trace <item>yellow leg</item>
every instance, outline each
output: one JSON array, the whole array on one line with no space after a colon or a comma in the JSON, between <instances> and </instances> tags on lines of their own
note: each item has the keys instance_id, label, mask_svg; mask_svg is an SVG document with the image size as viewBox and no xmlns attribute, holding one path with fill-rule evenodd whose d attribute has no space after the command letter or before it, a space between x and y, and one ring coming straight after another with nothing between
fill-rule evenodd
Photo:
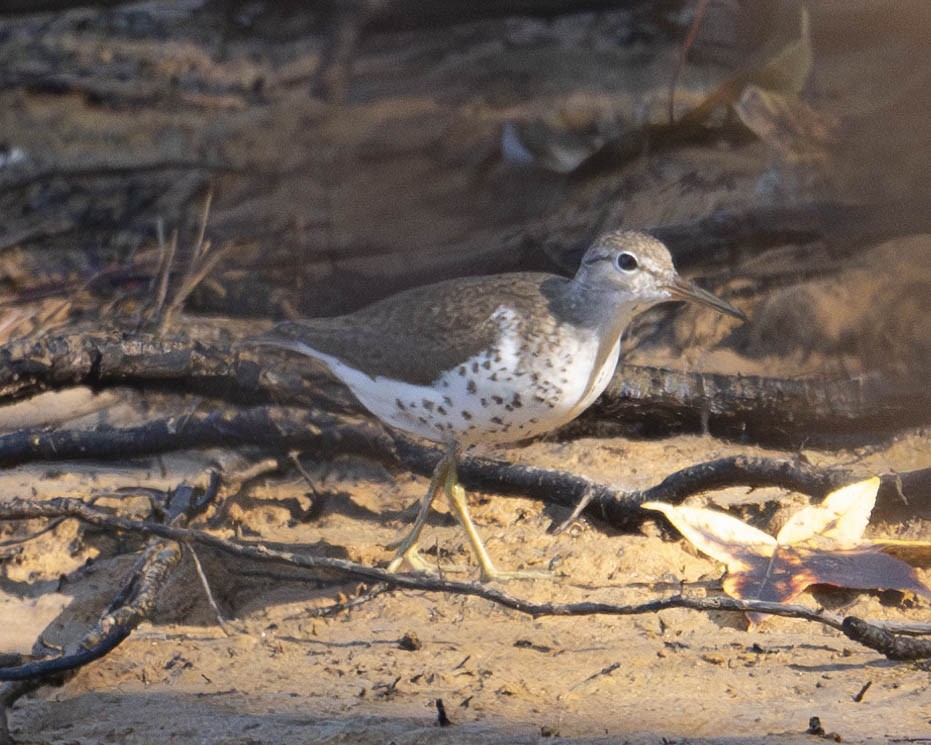
<instances>
[{"instance_id":1,"label":"yellow leg","mask_svg":"<svg viewBox=\"0 0 931 745\"><path fill-rule=\"evenodd\" d=\"M421 557L416 545L425 523L431 507L438 491L445 482L449 467L449 457L447 453L437 464L432 475L428 489L421 501L420 509L409 533L397 543L388 547L397 549L394 557L387 567L388 572L397 572L405 562L418 571L426 571L430 569L430 565Z\"/></svg>"},{"instance_id":2,"label":"yellow leg","mask_svg":"<svg viewBox=\"0 0 931 745\"><path fill-rule=\"evenodd\" d=\"M405 563L416 571L436 571L436 567L421 556L417 547L417 543L436 495L442 489L453 513L465 532L473 553L480 566L482 581L505 580L515 578L535 578L550 576L549 572L528 570L524 571L502 572L495 567L470 516L465 491L458 481L456 466L457 454L452 446L436 466L427 491L421 502L420 509L411 530L397 545L397 552L387 568L388 572L397 572ZM461 571L460 567L441 567L448 571Z\"/></svg>"},{"instance_id":3,"label":"yellow leg","mask_svg":"<svg viewBox=\"0 0 931 745\"><path fill-rule=\"evenodd\" d=\"M450 464L444 483L444 492L449 502L451 508L467 535L473 553L481 568L481 581L501 581L520 578L527 579L550 577L551 572L536 570L499 571L494 565L469 514L466 494L464 489L458 482L458 478L456 470L456 456L454 451L450 457Z\"/></svg>"},{"instance_id":4,"label":"yellow leg","mask_svg":"<svg viewBox=\"0 0 931 745\"><path fill-rule=\"evenodd\" d=\"M495 567L481 539L469 513L465 491L459 483L453 455L444 480L444 492L453 512L466 534L474 555L480 566L482 581L489 581L500 578L502 574Z\"/></svg>"}]
</instances>

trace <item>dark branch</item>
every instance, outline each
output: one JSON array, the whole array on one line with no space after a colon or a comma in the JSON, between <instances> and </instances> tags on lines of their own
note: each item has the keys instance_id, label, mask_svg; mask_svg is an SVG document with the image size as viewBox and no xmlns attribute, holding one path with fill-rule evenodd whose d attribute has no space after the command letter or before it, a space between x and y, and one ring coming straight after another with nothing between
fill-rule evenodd
<instances>
[{"instance_id":1,"label":"dark branch","mask_svg":"<svg viewBox=\"0 0 931 745\"><path fill-rule=\"evenodd\" d=\"M713 434L794 447L799 443L875 440L877 436L928 423L931 419L931 392L915 380L895 380L891 376L875 373L860 376L813 379L792 379L695 373L622 364L607 390L586 416L590 419L633 423L640 432L699 431L706 429Z\"/></svg>"},{"instance_id":2,"label":"dark branch","mask_svg":"<svg viewBox=\"0 0 931 745\"><path fill-rule=\"evenodd\" d=\"M701 431L707 426L713 433L781 444L837 438L870 438L928 422L931 409L928 391L915 383L874 373L856 378L790 380L752 376L726 376L622 365L604 396L584 415L577 427L600 425L629 429L632 422L640 432ZM248 344L217 328L190 328L191 337L168 337L114 330L107 332L76 328L53 335L14 341L0 348L0 402L22 399L47 389L86 385L96 388L125 385L168 388L203 394L237 403L311 404L342 412L354 406L347 392L297 355L258 356Z\"/></svg>"},{"instance_id":3,"label":"dark branch","mask_svg":"<svg viewBox=\"0 0 931 745\"><path fill-rule=\"evenodd\" d=\"M892 660L910 660L923 659L931 657L931 640L910 638L906 636L898 636L880 627L871 624L856 617L851 616L844 619L841 630L847 637L854 641L877 651Z\"/></svg>"},{"instance_id":4,"label":"dark branch","mask_svg":"<svg viewBox=\"0 0 931 745\"><path fill-rule=\"evenodd\" d=\"M392 573L341 559L322 557L277 550L261 544L246 544L227 540L202 531L120 517L89 506L78 500L59 498L40 502L16 498L0 505L0 519L29 519L69 516L99 527L156 536L184 543L196 543L236 557L340 574L348 579L387 585L395 588L475 596L531 616L633 615L656 612L671 608L687 608L704 611L754 612L802 619L842 630L844 621L832 614L799 606L762 601L742 600L722 596L706 598L678 596L657 599L638 604L622 605L606 603L535 603L483 584L449 580L444 578Z\"/></svg>"},{"instance_id":5,"label":"dark branch","mask_svg":"<svg viewBox=\"0 0 931 745\"><path fill-rule=\"evenodd\" d=\"M149 545L134 568L122 592L99 620L97 624L80 642L78 650L72 653L11 667L0 668L0 681L21 681L44 678L77 669L105 655L125 640L140 623L151 615L156 606L157 596L171 571L180 562L181 550L179 544L156 541Z\"/></svg>"},{"instance_id":6,"label":"dark branch","mask_svg":"<svg viewBox=\"0 0 931 745\"><path fill-rule=\"evenodd\" d=\"M226 407L205 412L195 412L156 420L135 427L92 430L23 430L0 437L0 466L11 466L35 461L89 459L111 459L217 445L270 444L285 449L298 446L331 452L380 454L388 459L392 456L392 441L379 426L310 408L268 407L245 408Z\"/></svg>"},{"instance_id":7,"label":"dark branch","mask_svg":"<svg viewBox=\"0 0 931 745\"><path fill-rule=\"evenodd\" d=\"M218 445L256 444L284 451L297 447L321 454L358 454L398 463L421 475L430 475L442 454L438 450L388 432L367 420L350 418L312 408L264 406L241 409L232 407L157 420L137 427L91 431L77 430L26 430L0 437L0 467L39 461L123 457ZM458 474L467 488L524 496L574 509L583 498L590 502L586 512L618 529L632 529L648 517L639 507L643 502L654 500L676 503L695 493L734 486L780 486L820 499L834 489L869 474L855 474L843 469L821 469L797 460L734 456L683 468L649 489L626 492L574 474L481 458L464 458ZM927 498L931 469L883 476L877 507L888 518L931 514L931 501Z\"/></svg>"}]
</instances>

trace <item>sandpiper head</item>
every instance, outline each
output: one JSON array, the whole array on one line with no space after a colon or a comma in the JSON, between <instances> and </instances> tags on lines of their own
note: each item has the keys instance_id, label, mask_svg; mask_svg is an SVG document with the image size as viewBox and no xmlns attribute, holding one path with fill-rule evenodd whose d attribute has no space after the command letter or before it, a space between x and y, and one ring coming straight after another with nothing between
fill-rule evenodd
<instances>
[{"instance_id":1,"label":"sandpiper head","mask_svg":"<svg viewBox=\"0 0 931 745\"><path fill-rule=\"evenodd\" d=\"M662 242L644 233L633 231L613 231L600 236L586 252L575 278L577 282L591 289L616 294L622 302L635 303L641 310L665 301L682 300L697 302L745 321L746 316L727 302L718 298L679 276L673 264L669 251Z\"/></svg>"}]
</instances>

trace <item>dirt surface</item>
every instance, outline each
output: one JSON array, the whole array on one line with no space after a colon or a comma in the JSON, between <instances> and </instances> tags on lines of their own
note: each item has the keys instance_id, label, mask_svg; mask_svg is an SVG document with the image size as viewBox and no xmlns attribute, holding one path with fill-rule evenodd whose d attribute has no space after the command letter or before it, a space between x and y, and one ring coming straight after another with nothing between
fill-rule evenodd
<instances>
[{"instance_id":1,"label":"dirt surface","mask_svg":"<svg viewBox=\"0 0 931 745\"><path fill-rule=\"evenodd\" d=\"M357 587L288 582L265 567L239 565L197 550L226 623L222 630L206 600L189 557L161 597L159 618L59 688L48 688L16 705L11 723L18 742L232 743L509 742L657 742L662 738L707 742L811 742L804 732L812 715L848 742L889 742L929 732L931 675L925 666L891 662L818 625L775 618L750 631L740 616L673 610L636 617L529 618L481 599L410 592L384 593L351 609L322 617L314 612L356 595ZM529 600L636 602L680 591L710 593L722 569L648 523L641 534L615 534L582 520L557 537L546 531L567 512L523 499L475 494L472 508L493 556L505 568L555 569L551 578L511 581L506 589ZM420 496L427 483L364 460L347 459L332 463L306 463L324 507L313 519L295 519L293 505L311 503L306 484L292 475L262 477L234 500L229 514L242 537L370 563L384 562L391 554L384 548L404 525L404 509ZM112 539L84 534L68 522L28 544L7 571L8 578L32 583L26 599L5 595L2 649L28 651L36 629L51 620L42 637L48 645L73 637L78 619L94 619L132 563L127 555L78 568L87 557L112 552ZM708 458L757 451L701 437L679 437L656 442L621 440L541 442L507 451L508 459L562 469L630 487L651 485L673 469ZM805 452L814 463L843 465L865 473L928 466L928 436L918 431L871 452ZM869 619L928 620L927 601L914 603L897 595L822 591L801 601ZM4 491L20 479L60 496L83 491L89 473L54 473L54 467L40 479L28 468L6 475ZM445 562L469 562L463 536L448 515L436 515L423 544L441 548ZM798 506L807 500L773 488L748 495L744 489L712 493L696 503ZM924 525L872 527L870 533L930 540L931 529ZM129 468L119 475L119 484L165 485ZM452 727L437 727L434 699L443 699ZM163 463L174 475L184 471L183 458ZM102 471L92 475L98 489L115 476Z\"/></svg>"},{"instance_id":2,"label":"dirt surface","mask_svg":"<svg viewBox=\"0 0 931 745\"><path fill-rule=\"evenodd\" d=\"M931 225L928 221L929 5L919 2L885 3L823 0L811 4L815 61L803 97L830 135L813 146L817 178L792 145L736 127L722 105L701 137L649 147L631 134L666 123L669 79L691 19L690 3L649 3L596 12L458 19L435 27L378 16L362 28L342 101L310 95L335 28L324 3L308 12L290 3L143 3L4 18L1 35L0 268L4 298L0 342L72 323L122 321L128 333L143 326L165 244L154 241L157 223L182 235L172 289L182 280L208 187L214 196L205 234L227 252L178 314L180 330L222 314L224 324L344 311L404 286L448 276L527 268L567 271L593 234L622 226L689 236L669 243L683 272L737 305L752 318L743 328L703 310L662 308L640 319L625 342L626 362L685 370L802 379L876 374L909 390L926 390L931 362ZM160 597L156 614L113 651L64 682L19 699L10 714L11 734L20 743L92 744L417 743L812 743L811 716L846 743L931 742L931 671L926 663L892 662L823 626L779 618L750 629L741 616L676 610L627 617L531 618L478 598L400 590L364 599L364 588L196 550L217 609L212 608L190 550ZM383 566L428 482L388 462L300 453L309 483L274 442L235 449L199 449L112 460L29 463L0 473L0 494L11 497L81 496L140 517L151 514L144 490L206 485L209 468L222 475L217 503L198 524L221 536ZM723 569L654 521L629 534L583 519L553 536L568 510L519 497L470 493L473 515L499 568L547 570L545 578L511 581L506 589L527 600L638 602L677 593L716 594ZM793 457L863 475L931 468L930 415L918 411L907 426L847 433L841 442L792 431L790 449L698 433L643 439L582 437L586 427L485 455L581 475L628 490L652 486L680 468L726 455ZM47 652L75 643L114 598L143 544L142 539L63 522L4 525L0 537L0 652L30 654L38 638ZM687 111L736 70L764 62L798 35L798 2L714 3L678 84L677 112ZM127 426L214 405L204 393L137 388L65 389L0 410L2 433ZM929 602L899 593L817 589L799 602L876 621L929 622ZM691 500L728 510L772 534L808 498L782 489L731 488ZM774 237L757 211L824 204L862 207L834 223L804 223ZM468 565L464 536L441 507L423 536L427 557ZM869 525L870 536L931 541L930 516L913 514L907 522ZM514 128L543 145L529 164L506 145ZM739 215L709 250L694 249L721 223L700 221L723 210ZM565 152L594 156L613 143L584 169L566 171ZM452 725L438 726L438 698Z\"/></svg>"}]
</instances>

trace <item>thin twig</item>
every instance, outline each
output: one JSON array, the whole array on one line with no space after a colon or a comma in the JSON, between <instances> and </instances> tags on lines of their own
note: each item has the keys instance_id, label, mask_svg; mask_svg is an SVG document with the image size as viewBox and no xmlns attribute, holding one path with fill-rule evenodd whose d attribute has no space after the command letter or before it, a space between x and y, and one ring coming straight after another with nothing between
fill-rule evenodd
<instances>
[{"instance_id":1,"label":"thin twig","mask_svg":"<svg viewBox=\"0 0 931 745\"><path fill-rule=\"evenodd\" d=\"M360 593L353 597L346 600L334 603L318 608L309 609L298 617L305 619L308 618L321 618L333 616L338 614L360 606L393 589L385 584L379 584L377 585L370 585L366 591Z\"/></svg>"},{"instance_id":2,"label":"thin twig","mask_svg":"<svg viewBox=\"0 0 931 745\"><path fill-rule=\"evenodd\" d=\"M163 242L162 231L159 228L159 243L160 255L159 266L154 279L156 284L156 295L153 313L156 318L161 316L167 297L171 272L173 267L178 241L177 231L173 231L167 242Z\"/></svg>"},{"instance_id":3,"label":"thin twig","mask_svg":"<svg viewBox=\"0 0 931 745\"><path fill-rule=\"evenodd\" d=\"M230 636L227 620L223 615L216 601L210 588L209 582L205 574L194 546L189 544L188 549L206 597L210 605L214 612L217 623L220 628L226 636Z\"/></svg>"},{"instance_id":4,"label":"thin twig","mask_svg":"<svg viewBox=\"0 0 931 745\"><path fill-rule=\"evenodd\" d=\"M594 498L594 492L590 489L586 489L578 500L570 515L551 531L553 535L558 535L565 531L570 525L576 521L589 506Z\"/></svg>"},{"instance_id":5,"label":"thin twig","mask_svg":"<svg viewBox=\"0 0 931 745\"><path fill-rule=\"evenodd\" d=\"M205 243L206 230L213 197L212 188L208 188L201 211L197 236L195 240L192 255L192 260L199 260L209 247Z\"/></svg>"},{"instance_id":6,"label":"thin twig","mask_svg":"<svg viewBox=\"0 0 931 745\"><path fill-rule=\"evenodd\" d=\"M437 577L390 573L382 569L362 565L343 559L316 556L273 549L265 545L230 541L203 531L144 521L113 515L74 499L58 498L40 502L16 498L0 505L0 519L27 519L69 516L99 527L156 536L186 544L196 543L241 558L338 573L349 579L382 584L401 589L475 596L536 618L545 616L632 615L656 612L672 608L685 608L703 611L751 612L794 618L827 625L869 646L875 627L859 619L852 623L831 613L802 606L755 600L742 600L724 596L698 598L681 595L650 600L642 603L624 605L594 602L562 603L534 602L517 597L492 586ZM910 641L910 652L931 657L931 644L911 644L919 639ZM902 650L890 646L889 639L883 631L881 652L891 649L896 653ZM862 638L854 638L859 628Z\"/></svg>"}]
</instances>

